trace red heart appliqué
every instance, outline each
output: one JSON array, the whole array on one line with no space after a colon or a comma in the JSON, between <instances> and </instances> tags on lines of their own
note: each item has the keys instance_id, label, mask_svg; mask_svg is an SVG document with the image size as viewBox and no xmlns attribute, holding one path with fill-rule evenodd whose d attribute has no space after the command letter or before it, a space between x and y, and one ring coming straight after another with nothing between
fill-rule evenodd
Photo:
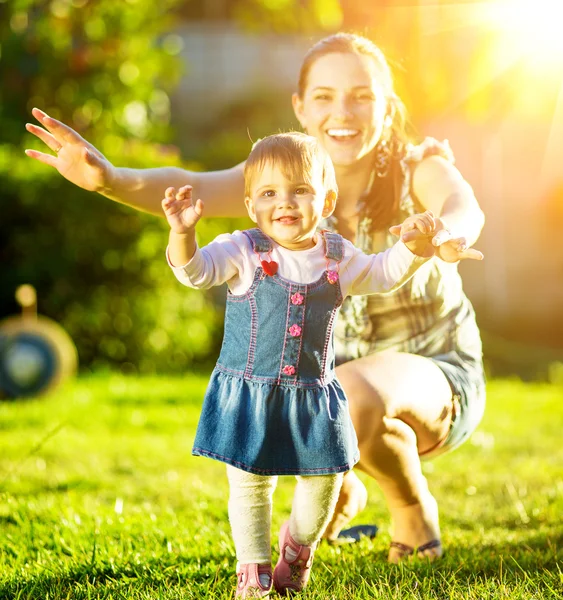
<instances>
[{"instance_id":1,"label":"red heart appliqu\u00e9","mask_svg":"<svg viewBox=\"0 0 563 600\"><path fill-rule=\"evenodd\" d=\"M278 269L278 263L274 261L269 261L269 262L262 260L261 265L264 271L268 276L272 276L276 274Z\"/></svg>"}]
</instances>

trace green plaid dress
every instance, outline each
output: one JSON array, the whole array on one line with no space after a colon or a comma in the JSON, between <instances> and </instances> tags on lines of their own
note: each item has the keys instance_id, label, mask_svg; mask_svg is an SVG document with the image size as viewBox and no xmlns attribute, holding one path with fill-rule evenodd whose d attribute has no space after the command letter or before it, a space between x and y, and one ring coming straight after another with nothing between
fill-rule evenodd
<instances>
[{"instance_id":1,"label":"green plaid dress","mask_svg":"<svg viewBox=\"0 0 563 600\"><path fill-rule=\"evenodd\" d=\"M454 396L459 402L461 413L473 406L468 421L452 444L459 445L471 432L481 419L484 408L484 382L481 341L472 306L462 289L462 283L456 264L450 264L434 258L421 267L408 282L396 291L385 295L355 296L346 299L335 327L336 360L341 363L381 351L390 350L415 354L430 358L442 369L452 388ZM400 223L408 216L424 210L411 196L411 180L414 165L429 155L438 154L453 162L453 156L447 144L427 137L421 145L409 147L401 165L404 175L400 206L393 223ZM371 222L364 203L358 205L359 219L355 245L367 253L381 252L396 243L397 237L384 230L371 232ZM337 232L337 220L331 217L322 226Z\"/></svg>"}]
</instances>

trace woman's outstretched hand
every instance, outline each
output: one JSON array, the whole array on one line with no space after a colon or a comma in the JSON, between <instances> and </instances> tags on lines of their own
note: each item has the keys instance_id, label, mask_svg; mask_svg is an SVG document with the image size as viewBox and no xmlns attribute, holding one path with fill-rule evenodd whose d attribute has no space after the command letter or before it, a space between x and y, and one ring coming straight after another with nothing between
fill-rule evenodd
<instances>
[{"instance_id":1,"label":"woman's outstretched hand","mask_svg":"<svg viewBox=\"0 0 563 600\"><path fill-rule=\"evenodd\" d=\"M192 200L192 186L188 185L182 187L176 192L175 188L171 187L167 188L165 192L165 197L162 201L162 207L172 232L181 235L191 233L202 215L204 206L202 200L198 199L194 204Z\"/></svg>"},{"instance_id":2,"label":"woman's outstretched hand","mask_svg":"<svg viewBox=\"0 0 563 600\"><path fill-rule=\"evenodd\" d=\"M434 254L439 258L445 262L452 263L465 259L483 260L484 254L478 250L468 246L467 241L465 237L453 237L452 233L444 226L440 219L438 219L440 227L432 239L432 244L434 247Z\"/></svg>"},{"instance_id":3,"label":"woman's outstretched hand","mask_svg":"<svg viewBox=\"0 0 563 600\"><path fill-rule=\"evenodd\" d=\"M445 224L439 217L434 217L431 211L426 211L425 213L408 217L403 224L390 227L389 231L393 234L401 237L401 239L414 254L427 257L434 255L445 262L452 263L466 259L481 260L485 257L481 252L473 248L468 248L466 237L454 237Z\"/></svg>"},{"instance_id":4,"label":"woman's outstretched hand","mask_svg":"<svg viewBox=\"0 0 563 600\"><path fill-rule=\"evenodd\" d=\"M53 151L56 155L29 149L25 151L26 155L57 169L60 174L71 182L88 191L103 192L110 187L112 176L113 166L94 146L85 140L73 129L61 122L50 117L41 110L34 108L31 113L43 127L28 123L26 129L45 143L48 148Z\"/></svg>"}]
</instances>

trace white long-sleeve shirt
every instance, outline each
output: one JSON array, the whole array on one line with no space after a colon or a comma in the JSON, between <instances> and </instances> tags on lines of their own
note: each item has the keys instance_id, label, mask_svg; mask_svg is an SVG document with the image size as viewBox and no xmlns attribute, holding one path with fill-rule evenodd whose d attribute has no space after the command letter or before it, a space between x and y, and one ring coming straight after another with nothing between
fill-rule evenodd
<instances>
[{"instance_id":1,"label":"white long-sleeve shirt","mask_svg":"<svg viewBox=\"0 0 563 600\"><path fill-rule=\"evenodd\" d=\"M251 287L256 269L260 264L260 260L269 260L267 254L256 255L248 237L239 230L231 234L222 234L205 247L196 250L191 260L186 265L176 266L171 264L167 254L168 262L178 280L183 284L192 288L205 289L226 283L233 294L238 295L244 294ZM406 282L419 267L429 259L414 254L400 241L386 251L368 256L343 237L343 257L337 268L334 260L329 261L329 269L338 270L342 296L391 292ZM286 249L272 241L273 247L270 258L279 264L278 274L285 279L302 284L312 283L318 280L327 268L323 237L317 233L315 247L298 251Z\"/></svg>"}]
</instances>

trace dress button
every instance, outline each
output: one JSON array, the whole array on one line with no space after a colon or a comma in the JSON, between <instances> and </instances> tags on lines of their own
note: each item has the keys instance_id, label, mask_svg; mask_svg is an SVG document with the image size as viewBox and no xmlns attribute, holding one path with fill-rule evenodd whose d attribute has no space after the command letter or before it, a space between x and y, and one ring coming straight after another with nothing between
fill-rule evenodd
<instances>
[{"instance_id":1,"label":"dress button","mask_svg":"<svg viewBox=\"0 0 563 600\"><path fill-rule=\"evenodd\" d=\"M327 279L330 284L334 284L338 281L339 277L338 273L335 271L330 270L328 271L327 272Z\"/></svg>"},{"instance_id":2,"label":"dress button","mask_svg":"<svg viewBox=\"0 0 563 600\"><path fill-rule=\"evenodd\" d=\"M296 324L294 324L289 328L289 332L291 336L296 337L300 335L302 330L300 326Z\"/></svg>"},{"instance_id":3,"label":"dress button","mask_svg":"<svg viewBox=\"0 0 563 600\"><path fill-rule=\"evenodd\" d=\"M295 373L295 367L292 365L285 365L283 368L283 373L287 375L294 375Z\"/></svg>"},{"instance_id":4,"label":"dress button","mask_svg":"<svg viewBox=\"0 0 563 600\"><path fill-rule=\"evenodd\" d=\"M301 305L303 302L303 297L298 291L297 293L293 294L290 299L291 299L291 303L294 305Z\"/></svg>"}]
</instances>

